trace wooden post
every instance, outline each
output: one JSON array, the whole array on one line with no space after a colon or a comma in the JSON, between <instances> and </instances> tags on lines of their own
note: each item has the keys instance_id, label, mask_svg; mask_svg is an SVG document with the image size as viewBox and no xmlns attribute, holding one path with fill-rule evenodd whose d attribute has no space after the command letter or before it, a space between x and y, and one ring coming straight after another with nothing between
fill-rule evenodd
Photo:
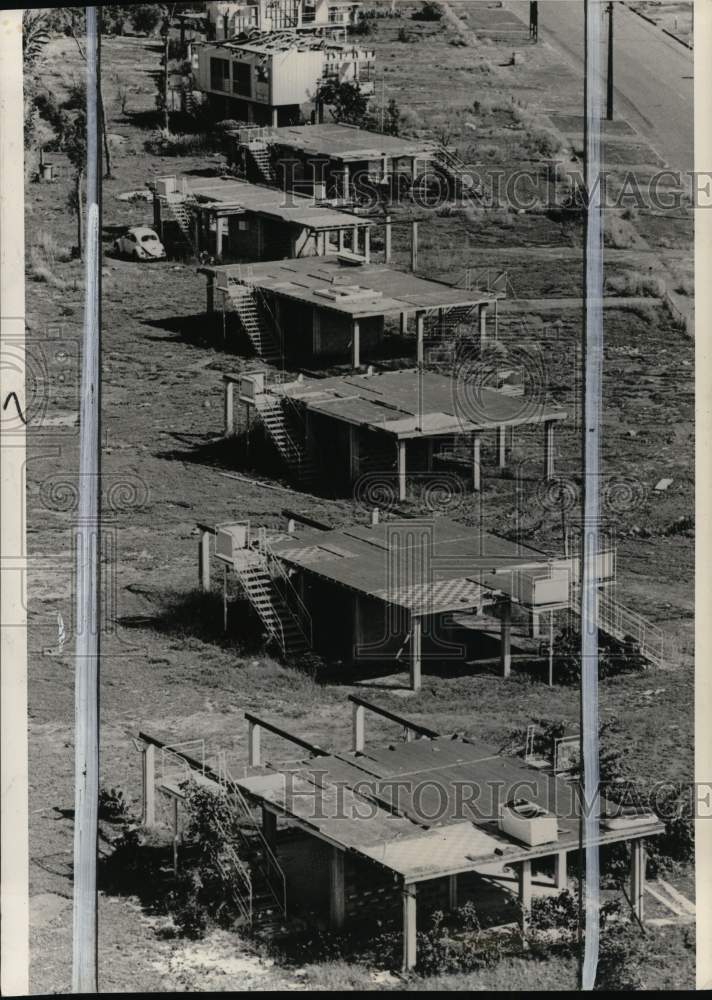
<instances>
[{"instance_id":1,"label":"wooden post","mask_svg":"<svg viewBox=\"0 0 712 1000\"><path fill-rule=\"evenodd\" d=\"M178 870L178 857L179 835L179 815L178 811L179 807L177 796L173 796L173 807L172 811L173 815L173 836L172 840L173 854L173 871L177 876Z\"/></svg>"},{"instance_id":2,"label":"wooden post","mask_svg":"<svg viewBox=\"0 0 712 1000\"><path fill-rule=\"evenodd\" d=\"M248 721L248 765L252 767L261 767L261 728L258 724Z\"/></svg>"},{"instance_id":3,"label":"wooden post","mask_svg":"<svg viewBox=\"0 0 712 1000\"><path fill-rule=\"evenodd\" d=\"M422 365L424 360L424 322L425 316L424 312L418 312L416 315L416 326L417 348L417 361L418 365Z\"/></svg>"},{"instance_id":4,"label":"wooden post","mask_svg":"<svg viewBox=\"0 0 712 1000\"><path fill-rule=\"evenodd\" d=\"M350 169L348 164L344 164L343 171L343 195L344 199L348 201L350 194Z\"/></svg>"},{"instance_id":5,"label":"wooden post","mask_svg":"<svg viewBox=\"0 0 712 1000\"><path fill-rule=\"evenodd\" d=\"M567 864L567 851L560 851L555 856L555 884L557 889L562 891L568 889Z\"/></svg>"},{"instance_id":6,"label":"wooden post","mask_svg":"<svg viewBox=\"0 0 712 1000\"><path fill-rule=\"evenodd\" d=\"M455 911L458 907L458 879L457 875L450 875L448 884L449 896L449 907L450 911Z\"/></svg>"},{"instance_id":7,"label":"wooden post","mask_svg":"<svg viewBox=\"0 0 712 1000\"><path fill-rule=\"evenodd\" d=\"M207 592L211 589L210 584L210 533L202 530L199 545L199 586L202 591Z\"/></svg>"},{"instance_id":8,"label":"wooden post","mask_svg":"<svg viewBox=\"0 0 712 1000\"><path fill-rule=\"evenodd\" d=\"M262 830L263 836L270 848L274 851L276 845L277 817L275 813L268 809L263 804L262 809Z\"/></svg>"},{"instance_id":9,"label":"wooden post","mask_svg":"<svg viewBox=\"0 0 712 1000\"><path fill-rule=\"evenodd\" d=\"M548 683L550 687L554 685L554 613L552 609L549 613L549 637L548 660Z\"/></svg>"},{"instance_id":10,"label":"wooden post","mask_svg":"<svg viewBox=\"0 0 712 1000\"><path fill-rule=\"evenodd\" d=\"M418 260L418 222L414 220L411 225L411 271L415 272L417 270Z\"/></svg>"},{"instance_id":11,"label":"wooden post","mask_svg":"<svg viewBox=\"0 0 712 1000\"><path fill-rule=\"evenodd\" d=\"M222 260L223 243L223 220L220 216L216 216L215 223L216 257L218 260Z\"/></svg>"},{"instance_id":12,"label":"wooden post","mask_svg":"<svg viewBox=\"0 0 712 1000\"><path fill-rule=\"evenodd\" d=\"M142 825L148 829L155 827L155 755L156 747L152 744L146 744L143 750L142 767Z\"/></svg>"},{"instance_id":13,"label":"wooden post","mask_svg":"<svg viewBox=\"0 0 712 1000\"><path fill-rule=\"evenodd\" d=\"M408 315L407 311L400 314L400 333L401 337L405 337L407 335L408 327Z\"/></svg>"},{"instance_id":14,"label":"wooden post","mask_svg":"<svg viewBox=\"0 0 712 1000\"><path fill-rule=\"evenodd\" d=\"M345 243L344 236L345 238L345 233L343 228L339 228L338 233L338 251L341 252L344 250Z\"/></svg>"},{"instance_id":15,"label":"wooden post","mask_svg":"<svg viewBox=\"0 0 712 1000\"><path fill-rule=\"evenodd\" d=\"M200 242L201 231L200 218L200 214L199 210L196 210L193 216L194 240L194 247L196 255L198 254L201 249Z\"/></svg>"},{"instance_id":16,"label":"wooden post","mask_svg":"<svg viewBox=\"0 0 712 1000\"><path fill-rule=\"evenodd\" d=\"M478 311L479 331L479 341L480 351L484 348L487 338L487 304L483 303L479 305Z\"/></svg>"},{"instance_id":17,"label":"wooden post","mask_svg":"<svg viewBox=\"0 0 712 1000\"><path fill-rule=\"evenodd\" d=\"M209 275L207 279L206 300L206 311L208 315L214 314L215 308L215 279L214 275Z\"/></svg>"},{"instance_id":18,"label":"wooden post","mask_svg":"<svg viewBox=\"0 0 712 1000\"><path fill-rule=\"evenodd\" d=\"M272 127L277 128L279 124L279 111L278 107L273 107L271 115L271 121Z\"/></svg>"},{"instance_id":19,"label":"wooden post","mask_svg":"<svg viewBox=\"0 0 712 1000\"><path fill-rule=\"evenodd\" d=\"M365 710L364 706L353 703L352 720L352 747L354 752L363 752L365 744Z\"/></svg>"},{"instance_id":20,"label":"wooden post","mask_svg":"<svg viewBox=\"0 0 712 1000\"><path fill-rule=\"evenodd\" d=\"M501 642L500 659L502 676L506 678L510 676L511 668L511 603L508 599L501 606L502 611L501 624Z\"/></svg>"},{"instance_id":21,"label":"wooden post","mask_svg":"<svg viewBox=\"0 0 712 1000\"><path fill-rule=\"evenodd\" d=\"M500 470L506 467L506 425L500 425L498 429L498 462Z\"/></svg>"},{"instance_id":22,"label":"wooden post","mask_svg":"<svg viewBox=\"0 0 712 1000\"><path fill-rule=\"evenodd\" d=\"M644 918L644 899L646 876L646 859L645 840L642 838L631 842L630 887L630 898L633 911L642 924Z\"/></svg>"},{"instance_id":23,"label":"wooden post","mask_svg":"<svg viewBox=\"0 0 712 1000\"><path fill-rule=\"evenodd\" d=\"M225 380L224 410L224 433L226 437L234 434L234 382L230 380Z\"/></svg>"},{"instance_id":24,"label":"wooden post","mask_svg":"<svg viewBox=\"0 0 712 1000\"><path fill-rule=\"evenodd\" d=\"M415 691L419 691L421 687L421 663L422 641L422 617L411 614L410 661L410 682L411 690Z\"/></svg>"},{"instance_id":25,"label":"wooden post","mask_svg":"<svg viewBox=\"0 0 712 1000\"><path fill-rule=\"evenodd\" d=\"M402 940L403 944L402 953L402 970L406 972L410 971L415 967L417 959L417 918L416 885L403 885L402 895L403 911Z\"/></svg>"},{"instance_id":26,"label":"wooden post","mask_svg":"<svg viewBox=\"0 0 712 1000\"><path fill-rule=\"evenodd\" d=\"M354 225L352 229L352 250L354 254L358 254L359 252L358 226Z\"/></svg>"},{"instance_id":27,"label":"wooden post","mask_svg":"<svg viewBox=\"0 0 712 1000\"><path fill-rule=\"evenodd\" d=\"M370 263L370 227L366 226L364 229L364 255L366 263Z\"/></svg>"},{"instance_id":28,"label":"wooden post","mask_svg":"<svg viewBox=\"0 0 712 1000\"><path fill-rule=\"evenodd\" d=\"M392 252L392 223L391 216L387 215L385 219L384 255L384 263L390 263Z\"/></svg>"},{"instance_id":29,"label":"wooden post","mask_svg":"<svg viewBox=\"0 0 712 1000\"><path fill-rule=\"evenodd\" d=\"M554 421L545 421L544 426L544 433L545 437L544 448L544 475L546 479L552 478L554 474Z\"/></svg>"},{"instance_id":30,"label":"wooden post","mask_svg":"<svg viewBox=\"0 0 712 1000\"><path fill-rule=\"evenodd\" d=\"M479 433L473 434L472 444L473 448L472 453L472 465L473 487L473 491L477 492L481 490L481 462L480 447L481 441Z\"/></svg>"},{"instance_id":31,"label":"wooden post","mask_svg":"<svg viewBox=\"0 0 712 1000\"><path fill-rule=\"evenodd\" d=\"M330 862L330 923L333 929L337 930L343 927L345 916L345 889L344 866L344 854L342 850L336 847L332 847Z\"/></svg>"},{"instance_id":32,"label":"wooden post","mask_svg":"<svg viewBox=\"0 0 712 1000\"><path fill-rule=\"evenodd\" d=\"M354 319L352 326L352 367L355 369L360 367L360 327L358 319Z\"/></svg>"},{"instance_id":33,"label":"wooden post","mask_svg":"<svg viewBox=\"0 0 712 1000\"><path fill-rule=\"evenodd\" d=\"M406 481L406 440L402 439L397 441L398 453L398 474L399 496L399 500L402 501L406 499L407 486Z\"/></svg>"},{"instance_id":34,"label":"wooden post","mask_svg":"<svg viewBox=\"0 0 712 1000\"><path fill-rule=\"evenodd\" d=\"M528 927L531 905L531 861L525 859L520 865L518 880L519 886L519 901L521 908L521 928L524 933Z\"/></svg>"}]
</instances>

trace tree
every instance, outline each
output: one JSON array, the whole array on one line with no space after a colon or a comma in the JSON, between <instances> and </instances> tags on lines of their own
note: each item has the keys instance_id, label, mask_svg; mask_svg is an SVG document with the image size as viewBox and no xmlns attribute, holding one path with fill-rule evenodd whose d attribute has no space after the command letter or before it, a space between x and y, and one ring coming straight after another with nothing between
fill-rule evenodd
<instances>
[{"instance_id":1,"label":"tree","mask_svg":"<svg viewBox=\"0 0 712 1000\"><path fill-rule=\"evenodd\" d=\"M139 33L150 34L154 32L158 25L165 16L164 5L156 4L138 4L132 5L128 8L134 30Z\"/></svg>"},{"instance_id":2,"label":"tree","mask_svg":"<svg viewBox=\"0 0 712 1000\"><path fill-rule=\"evenodd\" d=\"M80 38L83 33L85 13L85 8L67 7L64 11L64 19L65 29L74 40L82 58L86 63L86 54ZM112 162L106 126L106 118L104 110L103 94L100 89L99 110L101 122L104 156L106 168L105 177L112 178Z\"/></svg>"},{"instance_id":3,"label":"tree","mask_svg":"<svg viewBox=\"0 0 712 1000\"><path fill-rule=\"evenodd\" d=\"M317 93L317 105L329 106L335 121L359 126L363 125L367 114L368 104L368 97L362 93L360 86L356 81L342 81L328 80L322 84Z\"/></svg>"},{"instance_id":4,"label":"tree","mask_svg":"<svg viewBox=\"0 0 712 1000\"><path fill-rule=\"evenodd\" d=\"M77 218L77 244L79 258L83 257L83 230L82 191L87 151L87 126L86 113L83 108L72 112L63 111L64 121L62 146L75 170L75 181L69 203Z\"/></svg>"},{"instance_id":5,"label":"tree","mask_svg":"<svg viewBox=\"0 0 712 1000\"><path fill-rule=\"evenodd\" d=\"M32 68L40 54L50 39L49 23L46 13L41 10L36 11L26 8L23 12L23 66L25 70Z\"/></svg>"}]
</instances>

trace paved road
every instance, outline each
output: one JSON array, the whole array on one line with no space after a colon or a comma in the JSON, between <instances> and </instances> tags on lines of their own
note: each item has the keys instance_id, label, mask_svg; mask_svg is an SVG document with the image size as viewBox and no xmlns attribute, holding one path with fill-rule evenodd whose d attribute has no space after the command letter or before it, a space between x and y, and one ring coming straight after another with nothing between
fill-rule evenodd
<instances>
[{"instance_id":1,"label":"paved road","mask_svg":"<svg viewBox=\"0 0 712 1000\"><path fill-rule=\"evenodd\" d=\"M681 171L692 171L693 165L693 53L679 43L665 35L662 30L635 14L618 1L614 10L614 97L616 113L628 119L646 138L672 168ZM543 0L539 5L539 36L564 50L572 63L583 71L584 33L583 0ZM528 22L528 4L517 4L517 12L524 22ZM607 18L602 23L605 47ZM602 17L605 6L601 3Z\"/></svg>"}]
</instances>

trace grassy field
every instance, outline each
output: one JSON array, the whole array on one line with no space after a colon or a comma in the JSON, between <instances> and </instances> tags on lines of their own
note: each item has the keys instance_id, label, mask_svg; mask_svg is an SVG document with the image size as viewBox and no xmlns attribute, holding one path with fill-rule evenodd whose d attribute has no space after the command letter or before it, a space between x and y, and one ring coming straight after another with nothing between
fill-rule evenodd
<instances>
[{"instance_id":1,"label":"grassy field","mask_svg":"<svg viewBox=\"0 0 712 1000\"><path fill-rule=\"evenodd\" d=\"M268 489L229 478L230 456L212 447L222 428L221 372L238 370L248 362L220 345L204 320L205 284L193 266L167 262L146 267L106 258L104 278L104 462L109 593L101 685L102 783L140 797L140 759L129 737L141 728L167 739L203 738L238 770L246 758L246 710L270 715L322 746L344 747L350 722L345 700L357 678L335 668L321 684L240 640L239 622L230 637L182 612L196 583L197 523L250 517L256 524L282 524L284 506L342 525L367 516L356 502ZM693 347L656 298L646 303L606 311L604 476L629 485L627 501L612 500L608 515L619 541L617 598L662 626L672 641L668 666L601 683L601 715L625 746L630 766L644 781L692 778L693 533L693 491L692 459ZM73 500L78 452L76 363L82 311L82 270L68 258L76 227L66 208L70 176L52 185L27 184L27 247L36 248L27 286L27 321L32 365L52 389L41 427L30 423L28 463L28 540L32 562L30 585L31 892L33 899L32 986L34 993L69 990L73 779L73 643L59 641L58 614L72 632ZM543 49L519 66L505 67L507 46L492 40L477 46L448 21L433 25L410 21L406 4L403 18L378 20L372 41L386 81L385 98L396 95L410 129L440 131L470 159L484 139L492 162L514 168L527 153L539 164L534 120L520 113L559 89L560 66L548 64ZM220 933L196 944L165 936L163 923L130 899L101 896L101 990L382 989L566 989L575 986L576 967L568 960L512 960L480 974L405 983L341 961L287 970L235 935ZM579 295L581 231L540 214L434 214L421 228L421 269L452 281L466 268L496 262L508 271L517 297L545 300ZM442 731L457 731L501 744L533 720L578 720L578 694L569 687L546 688L539 667L523 659L506 683L482 669L426 667L422 692L414 695L379 687L377 700ZM104 40L105 95L116 175L104 184L104 231L106 245L120 226L151 221L151 205L117 198L153 177L220 164L203 156L160 158L144 152L151 130L156 42L123 38ZM552 313L534 308L524 317L502 310L499 340L512 357L523 350L544 372L545 392L574 412L580 315L575 308ZM630 273L633 286L651 272L669 274L666 247L683 281L691 229L689 219L641 216L630 223L638 242L606 265L610 277ZM514 482L486 469L482 504L469 497L454 516L509 534L516 531ZM544 551L561 551L560 515L541 500L533 472L524 482L520 529ZM676 928L655 930L663 962L650 972L648 988L690 988L691 958ZM51 86L61 91L81 69L73 41L53 42ZM573 420L558 439L557 468L576 485L579 436ZM522 433L514 457L526 470L540 444ZM395 254L407 260L407 228L396 226ZM119 80L130 81L126 115L120 109ZM561 136L575 136L575 122L558 123ZM568 99L555 102L562 115L575 113ZM662 477L674 480L665 492L653 488ZM267 738L266 755L279 752Z\"/></svg>"}]
</instances>

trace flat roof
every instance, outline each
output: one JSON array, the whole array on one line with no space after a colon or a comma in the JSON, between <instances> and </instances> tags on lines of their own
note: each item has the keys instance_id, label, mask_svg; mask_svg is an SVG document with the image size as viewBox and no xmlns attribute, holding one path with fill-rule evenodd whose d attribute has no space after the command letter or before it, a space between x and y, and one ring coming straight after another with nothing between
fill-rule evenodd
<instances>
[{"instance_id":1,"label":"flat roof","mask_svg":"<svg viewBox=\"0 0 712 1000\"><path fill-rule=\"evenodd\" d=\"M228 39L207 41L201 44L207 48L225 48L237 51L246 51L262 54L270 54L289 51L335 51L373 57L374 50L365 48L351 41L340 42L327 33L322 33L318 30L328 25L315 25L313 30L308 33L294 28L279 29L274 31L262 31L254 29L239 33Z\"/></svg>"},{"instance_id":2,"label":"flat roof","mask_svg":"<svg viewBox=\"0 0 712 1000\"><path fill-rule=\"evenodd\" d=\"M384 155L391 157L422 155L429 155L435 147L434 141L426 139L418 140L386 135L368 130L337 123L323 123L310 125L277 127L266 130L266 141L290 147L311 155L325 156L342 160L365 160L376 159Z\"/></svg>"},{"instance_id":3,"label":"flat roof","mask_svg":"<svg viewBox=\"0 0 712 1000\"><path fill-rule=\"evenodd\" d=\"M182 182L205 208L210 206L239 209L264 217L316 230L332 230L355 226L372 226L371 220L314 203L312 198L283 192L279 189L255 184L230 177L199 178L193 177L179 178L178 189L182 190Z\"/></svg>"},{"instance_id":4,"label":"flat roof","mask_svg":"<svg viewBox=\"0 0 712 1000\"><path fill-rule=\"evenodd\" d=\"M365 375L351 375L321 379L307 379L271 387L271 391L300 400L309 410L355 425L392 434L401 439L470 433L477 430L507 425L538 424L545 421L560 421L566 419L566 413L552 404L537 400L523 401L522 397L514 396L474 384L461 390L458 405L457 386L451 376L429 371L420 372L413 369Z\"/></svg>"},{"instance_id":5,"label":"flat roof","mask_svg":"<svg viewBox=\"0 0 712 1000\"><path fill-rule=\"evenodd\" d=\"M475 290L461 289L380 263L342 263L337 254L327 256L299 258L251 264L249 282L282 297L348 315L354 319L472 305L494 302L498 295ZM199 269L204 273L215 275L221 285L220 278L232 279L238 284L243 283L245 275L244 265L224 265Z\"/></svg>"},{"instance_id":6,"label":"flat roof","mask_svg":"<svg viewBox=\"0 0 712 1000\"><path fill-rule=\"evenodd\" d=\"M498 582L510 592L509 581L512 573L547 568L552 560L545 554L474 527L465 526L445 517L437 517L424 522L401 518L375 524L361 524L329 531L307 530L294 534L276 536L270 543L274 554L285 563L370 597L405 608L416 614L435 614L491 605L499 593Z\"/></svg>"},{"instance_id":7,"label":"flat roof","mask_svg":"<svg viewBox=\"0 0 712 1000\"><path fill-rule=\"evenodd\" d=\"M236 784L252 798L273 808L313 835L337 847L356 853L387 868L408 883L527 860L579 847L577 785L534 767L517 757L503 755L495 746L457 736L365 746L363 752L334 752L290 767L288 772L265 768L261 774L236 779ZM533 801L557 818L558 839L532 847L498 829L499 806L515 796ZM653 814L647 818L612 829L602 827L595 842L604 844L657 835L665 828Z\"/></svg>"}]
</instances>

